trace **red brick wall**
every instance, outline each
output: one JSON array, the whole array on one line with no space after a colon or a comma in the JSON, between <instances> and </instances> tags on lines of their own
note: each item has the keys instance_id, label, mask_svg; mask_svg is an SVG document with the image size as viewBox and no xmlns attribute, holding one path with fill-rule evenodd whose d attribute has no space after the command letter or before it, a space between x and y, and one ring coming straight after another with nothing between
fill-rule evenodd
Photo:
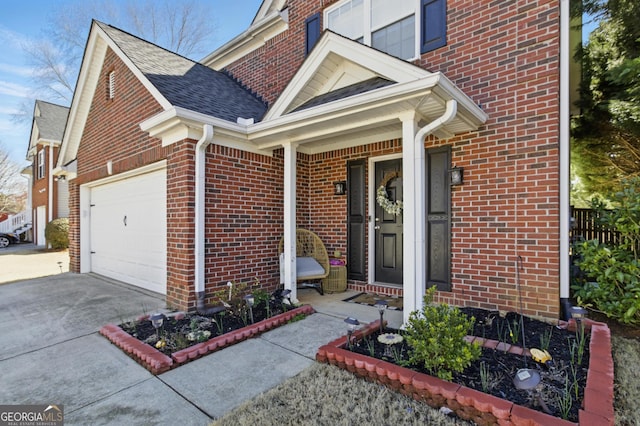
<instances>
[{"instance_id":1,"label":"red brick wall","mask_svg":"<svg viewBox=\"0 0 640 426\"><path fill-rule=\"evenodd\" d=\"M453 189L452 200L452 293L440 293L441 300L457 304L473 304L488 308L517 309L516 262L520 255L524 263L520 275L525 312L533 315L557 317L559 313L559 168L558 160L559 18L559 0L528 3L511 2L448 0L447 46L424 55L415 63L431 71L441 71L489 114L489 121L476 133L458 136L447 141L430 138L424 143L428 147L449 144L453 146L453 163L465 168L465 185ZM334 2L289 1L289 30L227 69L271 104L275 101L304 59L304 20ZM344 150L310 157L309 194L299 193L299 203L309 202L309 227L320 234L331 252L335 249L346 250L345 198L331 196L331 182L345 178L346 161L354 156ZM362 156L380 155L374 148L362 147Z\"/></svg>"},{"instance_id":2,"label":"red brick wall","mask_svg":"<svg viewBox=\"0 0 640 426\"><path fill-rule=\"evenodd\" d=\"M205 251L205 269L206 291L209 297L214 290L226 289L226 282L256 284L256 280L266 290L273 290L279 284L278 254L277 249L283 230L282 220L283 212L283 158L282 151L275 151L273 156L261 155L213 144L207 148L206 196L205 213L206 220Z\"/></svg>"},{"instance_id":3,"label":"red brick wall","mask_svg":"<svg viewBox=\"0 0 640 426\"><path fill-rule=\"evenodd\" d=\"M167 157L167 149L161 147L160 140L149 137L147 133L141 131L139 127L140 122L162 111L160 105L121 61L110 48L106 54L105 59L84 130L77 155L77 177L69 184L70 210L70 269L75 272L80 272L79 197L79 186L108 176L106 163L110 160L113 164L113 175L159 161ZM110 100L107 95L108 73L115 70L116 85L115 98Z\"/></svg>"},{"instance_id":4,"label":"red brick wall","mask_svg":"<svg viewBox=\"0 0 640 426\"><path fill-rule=\"evenodd\" d=\"M441 299L458 304L474 303L486 308L500 307L514 309L518 308L516 262L521 255L523 269L519 271L525 311L529 314L558 318L559 312L559 99L559 2L555 0L529 3L449 1L448 24L448 45L423 57L420 65L444 73L484 109L489 118L485 126L476 134L447 141L453 145L453 163L464 168L465 185L453 189L452 266L453 293ZM443 143L436 140L428 140L427 146Z\"/></svg>"},{"instance_id":5,"label":"red brick wall","mask_svg":"<svg viewBox=\"0 0 640 426\"><path fill-rule=\"evenodd\" d=\"M452 292L440 292L440 300L456 304L473 304L488 308L517 309L515 261L520 254L524 267L520 274L526 313L556 318L558 314L559 213L558 206L558 83L559 40L558 0L521 5L517 2L449 1L447 46L423 56L417 63L431 71L442 71L489 114L489 121L478 132L442 141L431 137L424 143L428 147L451 143L454 163L465 168L465 185L453 189L452 270ZM106 101L105 84L100 81L78 155L79 176L75 184L84 183L106 176L106 160L114 161L114 174L166 158L168 162L168 302L180 308L192 308L195 300L193 292L193 149L195 141L184 141L167 148L138 129L138 123L160 111L160 107L113 54L108 52L101 78L115 68L118 82L116 101ZM224 286L227 281L248 282L257 278L266 287L276 286L278 273L276 247L282 232L282 151L264 156L214 145L207 149L206 262L206 288L209 293ZM401 151L400 141L385 141L367 146L314 155L298 154L298 223L319 233L331 254L336 248L346 252L346 198L332 196L332 181L345 179L347 160L372 157ZM289 1L289 30L229 68L232 74L272 104L304 60L304 19L333 2L306 1ZM73 235L77 234L78 212L77 187L72 185L71 198ZM79 269L79 246L70 249L73 270ZM363 283L351 283L357 289Z\"/></svg>"},{"instance_id":6,"label":"red brick wall","mask_svg":"<svg viewBox=\"0 0 640 426\"><path fill-rule=\"evenodd\" d=\"M32 169L33 176L32 185L32 204L34 217L33 226L33 232L35 236L39 232L37 222L35 216L36 207L41 206L45 206L45 215L46 219L45 223L49 223L49 179L51 171L49 165L50 145L47 143L38 145L37 151L33 158ZM54 181L52 187L53 205L52 218L57 218L58 205L57 186ZM44 151L44 164L45 166L44 177L38 179L38 152ZM53 163L55 167L59 150L59 146L54 146L53 153Z\"/></svg>"}]
</instances>

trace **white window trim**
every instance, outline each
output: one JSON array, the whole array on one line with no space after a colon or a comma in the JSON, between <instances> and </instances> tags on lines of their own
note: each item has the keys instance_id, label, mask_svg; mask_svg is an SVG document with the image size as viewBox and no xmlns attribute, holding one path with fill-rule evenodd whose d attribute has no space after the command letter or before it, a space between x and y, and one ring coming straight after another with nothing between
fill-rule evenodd
<instances>
[{"instance_id":1,"label":"white window trim","mask_svg":"<svg viewBox=\"0 0 640 426\"><path fill-rule=\"evenodd\" d=\"M43 148L42 150L38 151L37 160L37 171L38 179L41 179L45 177L45 152Z\"/></svg>"},{"instance_id":2,"label":"white window trim","mask_svg":"<svg viewBox=\"0 0 640 426\"><path fill-rule=\"evenodd\" d=\"M414 0L414 56L403 60L412 61L420 58L420 33L422 19L420 15L421 8L420 5L420 0ZM371 0L363 0L363 9L365 9L363 43L366 45L371 47L372 43L372 32L378 30L398 21L390 22L378 28L371 28ZM323 23L324 29L328 29L329 13L351 1L352 0L342 0L325 9L323 13ZM399 20L403 19L409 16L408 14Z\"/></svg>"}]
</instances>

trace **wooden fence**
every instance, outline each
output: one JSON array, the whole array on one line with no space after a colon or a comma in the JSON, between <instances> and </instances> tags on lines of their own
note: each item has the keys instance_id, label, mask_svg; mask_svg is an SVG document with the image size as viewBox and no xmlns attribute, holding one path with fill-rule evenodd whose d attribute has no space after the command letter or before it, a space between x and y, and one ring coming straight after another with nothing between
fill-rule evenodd
<instances>
[{"instance_id":1,"label":"wooden fence","mask_svg":"<svg viewBox=\"0 0 640 426\"><path fill-rule=\"evenodd\" d=\"M591 209L576 208L572 208L572 217L573 221L570 233L571 241L588 240L597 240L602 243L606 243L616 245L619 241L620 236L618 232L601 227L597 223L597 212Z\"/></svg>"}]
</instances>

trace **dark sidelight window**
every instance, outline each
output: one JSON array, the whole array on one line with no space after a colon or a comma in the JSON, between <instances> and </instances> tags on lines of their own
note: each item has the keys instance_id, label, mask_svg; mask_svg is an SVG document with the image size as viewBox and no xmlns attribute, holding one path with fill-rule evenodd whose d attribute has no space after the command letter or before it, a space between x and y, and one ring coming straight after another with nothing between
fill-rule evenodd
<instances>
[{"instance_id":1,"label":"dark sidelight window","mask_svg":"<svg viewBox=\"0 0 640 426\"><path fill-rule=\"evenodd\" d=\"M365 236L367 231L367 227L365 198L366 186L365 182L366 176L366 164L364 159L359 160L355 160L347 162L347 242L348 256L347 266L349 279L361 281L367 280L365 271L366 259Z\"/></svg>"},{"instance_id":2,"label":"dark sidelight window","mask_svg":"<svg viewBox=\"0 0 640 426\"><path fill-rule=\"evenodd\" d=\"M451 272L450 248L451 242L451 189L449 175L449 170L451 159L451 146L427 149L426 162L426 186L427 190L426 199L426 235L427 251L426 255L427 269L427 288L435 285L441 291L451 291Z\"/></svg>"}]
</instances>

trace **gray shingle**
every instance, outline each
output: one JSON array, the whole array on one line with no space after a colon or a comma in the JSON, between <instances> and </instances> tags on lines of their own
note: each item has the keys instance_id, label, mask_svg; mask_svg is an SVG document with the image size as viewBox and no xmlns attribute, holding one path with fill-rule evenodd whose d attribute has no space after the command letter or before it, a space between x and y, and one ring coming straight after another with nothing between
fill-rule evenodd
<instances>
[{"instance_id":1,"label":"gray shingle","mask_svg":"<svg viewBox=\"0 0 640 426\"><path fill-rule=\"evenodd\" d=\"M306 109L349 97L393 84L395 82L379 77L375 77L349 86L348 86L320 95L309 100L293 110L293 112Z\"/></svg>"},{"instance_id":2,"label":"gray shingle","mask_svg":"<svg viewBox=\"0 0 640 426\"><path fill-rule=\"evenodd\" d=\"M189 59L183 57L111 26L96 21L97 25L115 42L122 51L169 102L173 105L236 123L237 117L252 118L257 122L261 120L267 109L266 105L254 95L228 76Z\"/></svg>"},{"instance_id":3,"label":"gray shingle","mask_svg":"<svg viewBox=\"0 0 640 426\"><path fill-rule=\"evenodd\" d=\"M69 113L69 108L40 100L36 100L36 105L40 112L40 116L34 117L39 133L39 138L61 142Z\"/></svg>"}]
</instances>

